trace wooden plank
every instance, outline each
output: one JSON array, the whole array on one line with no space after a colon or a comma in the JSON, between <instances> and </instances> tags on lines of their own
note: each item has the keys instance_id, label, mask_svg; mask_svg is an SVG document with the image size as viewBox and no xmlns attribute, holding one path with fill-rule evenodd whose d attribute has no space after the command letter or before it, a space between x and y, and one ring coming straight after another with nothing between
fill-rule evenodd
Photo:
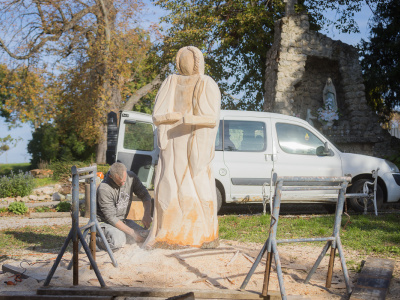
<instances>
[{"instance_id":1,"label":"wooden plank","mask_svg":"<svg viewBox=\"0 0 400 300\"><path fill-rule=\"evenodd\" d=\"M391 259L382 259L378 258L368 257L362 270L358 278L357 283L353 289L352 296L351 294L350 300L384 300L388 291L394 268L395 264L395 261Z\"/></svg>"},{"instance_id":2,"label":"wooden plank","mask_svg":"<svg viewBox=\"0 0 400 300\"><path fill-rule=\"evenodd\" d=\"M37 291L37 295L85 295L96 296L98 295L120 297L118 296L133 297L163 297L165 298L172 297L192 292L194 293L195 299L244 299L261 299L263 298L260 293L251 291L243 291L223 289L204 290L190 289L164 288L154 288L132 287L106 287L106 288L87 286L79 286L79 288L57 287L40 287ZM281 299L279 291L270 291L268 294L270 299Z\"/></svg>"},{"instance_id":3,"label":"wooden plank","mask_svg":"<svg viewBox=\"0 0 400 300\"><path fill-rule=\"evenodd\" d=\"M30 278L36 279L38 282L45 280L47 276L33 273L31 271L21 268L7 264L3 264L2 267L2 271L4 272L8 272L14 274L21 274L21 278L25 279ZM56 278L58 277L54 277L52 278Z\"/></svg>"},{"instance_id":4,"label":"wooden plank","mask_svg":"<svg viewBox=\"0 0 400 300\"><path fill-rule=\"evenodd\" d=\"M65 300L111 300L115 297L109 296L93 296L71 295L37 295L37 294L33 292L11 291L7 292L6 290L6 292L2 292L0 296L0 300L58 300L56 299Z\"/></svg>"}]
</instances>

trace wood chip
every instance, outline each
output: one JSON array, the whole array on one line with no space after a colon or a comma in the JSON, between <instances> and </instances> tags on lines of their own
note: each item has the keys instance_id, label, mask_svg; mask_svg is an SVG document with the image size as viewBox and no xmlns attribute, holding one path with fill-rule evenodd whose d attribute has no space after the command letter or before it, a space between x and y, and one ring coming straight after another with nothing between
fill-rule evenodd
<instances>
[{"instance_id":1,"label":"wood chip","mask_svg":"<svg viewBox=\"0 0 400 300\"><path fill-rule=\"evenodd\" d=\"M236 251L236 252L229 262L226 264L226 268L227 267L236 260L237 257L240 251Z\"/></svg>"},{"instance_id":2,"label":"wood chip","mask_svg":"<svg viewBox=\"0 0 400 300\"><path fill-rule=\"evenodd\" d=\"M197 279L193 281L192 282L192 283L196 283L205 282L207 280L207 276L203 276L202 278Z\"/></svg>"},{"instance_id":3,"label":"wood chip","mask_svg":"<svg viewBox=\"0 0 400 300\"><path fill-rule=\"evenodd\" d=\"M233 280L226 276L225 278L228 282L232 284L232 285L236 283L233 281Z\"/></svg>"},{"instance_id":4,"label":"wood chip","mask_svg":"<svg viewBox=\"0 0 400 300\"><path fill-rule=\"evenodd\" d=\"M248 260L253 263L255 262L254 258L253 258L250 256L244 253L241 254Z\"/></svg>"}]
</instances>

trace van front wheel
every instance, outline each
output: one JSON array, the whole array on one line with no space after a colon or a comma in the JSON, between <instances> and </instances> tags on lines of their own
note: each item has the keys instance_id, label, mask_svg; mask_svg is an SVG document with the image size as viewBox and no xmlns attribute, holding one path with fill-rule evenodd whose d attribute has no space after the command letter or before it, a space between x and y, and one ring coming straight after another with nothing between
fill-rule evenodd
<instances>
[{"instance_id":1,"label":"van front wheel","mask_svg":"<svg viewBox=\"0 0 400 300\"><path fill-rule=\"evenodd\" d=\"M349 202L353 210L357 212L364 212L364 198L360 197L358 198L351 198L350 197ZM350 188L350 192L353 193L363 193L363 187L365 182L372 182L372 180L364 179L360 179L356 181L355 181ZM378 183L377 187L376 198L377 209L379 210L382 207L383 203L383 193L382 189ZM367 206L367 210L368 212L372 212L374 211L374 207L373 202L372 200L368 200ZM369 189L369 193L373 193L373 185L368 185Z\"/></svg>"},{"instance_id":2,"label":"van front wheel","mask_svg":"<svg viewBox=\"0 0 400 300\"><path fill-rule=\"evenodd\" d=\"M223 199L222 198L222 194L218 187L216 187L217 201L217 213L219 212L222 206Z\"/></svg>"}]
</instances>

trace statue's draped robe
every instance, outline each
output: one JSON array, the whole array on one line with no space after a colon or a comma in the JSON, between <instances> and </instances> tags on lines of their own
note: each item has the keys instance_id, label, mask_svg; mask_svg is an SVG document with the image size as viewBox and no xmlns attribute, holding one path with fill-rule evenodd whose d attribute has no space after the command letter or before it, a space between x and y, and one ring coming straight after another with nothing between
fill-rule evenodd
<instances>
[{"instance_id":1,"label":"statue's draped robe","mask_svg":"<svg viewBox=\"0 0 400 300\"><path fill-rule=\"evenodd\" d=\"M180 112L182 116L189 115L204 117L211 117L215 122L215 126L191 125L186 125L181 121L171 124L159 124L158 129L158 141L161 151L155 179L155 212L149 236L144 245L148 247L173 245L182 246L187 245L200 247L216 241L218 236L217 203L216 199L215 180L211 166L211 162L214 156L216 134L218 129L221 97L217 84L210 77L203 75L184 76L180 75L171 75L163 83L157 95L153 114L153 118L172 112Z\"/></svg>"}]
</instances>

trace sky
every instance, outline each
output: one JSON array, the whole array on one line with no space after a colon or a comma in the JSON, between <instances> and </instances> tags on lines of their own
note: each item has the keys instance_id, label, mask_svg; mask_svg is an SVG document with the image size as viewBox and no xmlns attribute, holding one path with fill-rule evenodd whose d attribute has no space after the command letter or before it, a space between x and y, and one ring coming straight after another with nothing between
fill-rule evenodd
<instances>
[{"instance_id":1,"label":"sky","mask_svg":"<svg viewBox=\"0 0 400 300\"><path fill-rule=\"evenodd\" d=\"M9 134L14 138L22 138L17 144L16 147L12 148L7 152L0 155L0 164L9 163L18 163L29 162L31 157L27 150L27 146L32 137L32 133L33 127L29 124L24 124L20 127L14 129L8 130L7 126L3 118L0 118L0 137L4 137ZM362 11L355 14L355 18L360 30L360 33L354 34L340 34L333 26L320 32L335 40L340 40L345 43L352 45L358 44L362 38L367 40L368 32L368 21L371 16L371 12L368 7L365 6ZM160 8L149 7L143 17L144 24L150 24L150 22L156 23L158 19L163 13ZM329 17L335 17L334 13L327 13Z\"/></svg>"}]
</instances>

